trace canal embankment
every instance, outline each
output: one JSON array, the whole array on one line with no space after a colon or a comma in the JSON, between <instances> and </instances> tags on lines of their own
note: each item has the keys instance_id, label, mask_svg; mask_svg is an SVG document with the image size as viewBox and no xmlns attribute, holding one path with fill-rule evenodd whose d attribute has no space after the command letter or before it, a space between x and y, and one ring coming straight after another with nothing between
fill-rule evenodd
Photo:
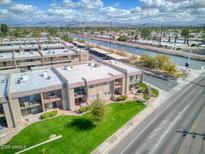
<instances>
[{"instance_id":1,"label":"canal embankment","mask_svg":"<svg viewBox=\"0 0 205 154\"><path fill-rule=\"evenodd\" d=\"M135 48L150 50L157 53L167 54L170 55L182 57L189 57L189 55L190 55L192 59L198 60L201 61L205 61L205 55L195 54L196 53L191 53L184 51L180 50L166 49L164 48L151 46L145 45L134 43L124 42L113 40L105 39L101 38L93 37L82 35L79 36L84 38L96 40L115 44L122 45Z\"/></svg>"}]
</instances>

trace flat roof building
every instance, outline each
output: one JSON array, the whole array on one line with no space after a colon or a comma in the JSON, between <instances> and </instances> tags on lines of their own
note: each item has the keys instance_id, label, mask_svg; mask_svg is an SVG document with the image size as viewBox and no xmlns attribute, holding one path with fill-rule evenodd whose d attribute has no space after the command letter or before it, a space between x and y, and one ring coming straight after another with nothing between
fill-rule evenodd
<instances>
[{"instance_id":1,"label":"flat roof building","mask_svg":"<svg viewBox=\"0 0 205 154\"><path fill-rule=\"evenodd\" d=\"M10 69L13 68L17 68L30 69L30 67L46 65L50 64L67 63L79 61L84 61L89 60L89 54L87 51L83 50L79 50L75 48L72 51L72 48L68 48L66 45L57 43L58 44L44 44L40 45L34 44L30 45L25 45L5 46L0 46L0 70Z\"/></svg>"},{"instance_id":2,"label":"flat roof building","mask_svg":"<svg viewBox=\"0 0 205 154\"><path fill-rule=\"evenodd\" d=\"M46 69L6 75L0 75L0 107L0 111L5 119L6 123L0 123L1 127L15 127L23 121L28 120L35 114L47 111L51 109L57 108L61 110L69 110L74 111L78 109L83 105L90 104L97 99L102 99L106 101L109 101L120 95L129 94L135 86L137 82L140 82L143 78L143 72L135 67L115 61L89 61L81 64L73 65L66 65L62 67L53 67L50 69Z\"/></svg>"},{"instance_id":3,"label":"flat roof building","mask_svg":"<svg viewBox=\"0 0 205 154\"><path fill-rule=\"evenodd\" d=\"M127 60L127 57L122 56L114 53L109 52L105 50L97 48L92 48L88 51L90 51L90 53L94 55L104 59L107 60L109 59L118 60L124 61Z\"/></svg>"}]
</instances>

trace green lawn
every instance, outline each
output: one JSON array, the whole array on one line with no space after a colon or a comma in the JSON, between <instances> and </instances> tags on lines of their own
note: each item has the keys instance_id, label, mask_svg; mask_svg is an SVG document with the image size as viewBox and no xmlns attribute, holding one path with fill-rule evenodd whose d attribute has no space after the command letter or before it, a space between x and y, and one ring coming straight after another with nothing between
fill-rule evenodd
<instances>
[{"instance_id":1,"label":"green lawn","mask_svg":"<svg viewBox=\"0 0 205 154\"><path fill-rule=\"evenodd\" d=\"M78 120L83 118L87 118L90 114L86 114L80 117L72 116L60 116L52 119L39 122L33 124L29 126L22 131L11 140L7 145L26 145L26 148L39 143L48 139L49 135L53 134L62 135L63 138L49 143L36 148L29 151L26 153L43 153L56 154L63 153L82 154L89 153L92 151L106 139L130 119L139 112L145 108L145 105L139 103L133 102L119 103L111 104L105 106L105 115L102 122L98 126L90 128L84 129L80 129L72 125L74 118ZM0 153L12 153L17 152L14 150L3 150L5 151L0 151Z\"/></svg>"}]
</instances>

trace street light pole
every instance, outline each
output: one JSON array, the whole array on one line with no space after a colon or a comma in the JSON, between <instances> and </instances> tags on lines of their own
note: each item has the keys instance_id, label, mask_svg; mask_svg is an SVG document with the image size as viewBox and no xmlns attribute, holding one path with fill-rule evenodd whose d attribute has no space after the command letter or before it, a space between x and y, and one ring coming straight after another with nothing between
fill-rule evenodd
<instances>
[{"instance_id":1,"label":"street light pole","mask_svg":"<svg viewBox=\"0 0 205 154\"><path fill-rule=\"evenodd\" d=\"M110 52L111 50L111 42L112 36L111 32L112 24L112 20L110 23L110 30L109 28L110 34Z\"/></svg>"},{"instance_id":2,"label":"street light pole","mask_svg":"<svg viewBox=\"0 0 205 154\"><path fill-rule=\"evenodd\" d=\"M190 69L191 59L191 55L192 51L193 50L189 49L189 57L188 64L189 62L189 67Z\"/></svg>"}]
</instances>

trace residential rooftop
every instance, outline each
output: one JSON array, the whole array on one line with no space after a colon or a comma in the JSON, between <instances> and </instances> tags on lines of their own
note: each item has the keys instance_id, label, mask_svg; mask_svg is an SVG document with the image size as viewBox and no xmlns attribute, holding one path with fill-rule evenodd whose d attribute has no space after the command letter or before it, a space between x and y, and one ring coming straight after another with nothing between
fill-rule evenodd
<instances>
[{"instance_id":1,"label":"residential rooftop","mask_svg":"<svg viewBox=\"0 0 205 154\"><path fill-rule=\"evenodd\" d=\"M30 52L26 51L24 52L14 52L14 58L17 59L26 59L31 58L29 59L37 58L41 58L41 56L38 51L28 51Z\"/></svg>"},{"instance_id":2,"label":"residential rooftop","mask_svg":"<svg viewBox=\"0 0 205 154\"><path fill-rule=\"evenodd\" d=\"M107 51L102 49L96 48L91 48L91 50L92 50L99 53L107 55L108 54L109 54L111 53Z\"/></svg>"},{"instance_id":3,"label":"residential rooftop","mask_svg":"<svg viewBox=\"0 0 205 154\"><path fill-rule=\"evenodd\" d=\"M59 73L67 80L69 84L75 84L79 83L80 84L84 84L84 78L88 83L88 84L93 81L98 81L102 79L109 79L113 78L114 75L115 77L120 76L120 77L124 76L124 74L110 67L100 63L94 62L90 62L92 63L78 65L65 67L56 68ZM103 82L103 81L104 80L100 81Z\"/></svg>"},{"instance_id":4,"label":"residential rooftop","mask_svg":"<svg viewBox=\"0 0 205 154\"><path fill-rule=\"evenodd\" d=\"M9 46L0 46L0 51L3 52L16 50L20 50L20 45L11 45Z\"/></svg>"},{"instance_id":5,"label":"residential rooftop","mask_svg":"<svg viewBox=\"0 0 205 154\"><path fill-rule=\"evenodd\" d=\"M68 49L53 49L51 50L43 50L39 51L44 55L42 56L48 57L58 56L57 55L59 56L70 55L75 55L77 54L73 51Z\"/></svg>"},{"instance_id":6,"label":"residential rooftop","mask_svg":"<svg viewBox=\"0 0 205 154\"><path fill-rule=\"evenodd\" d=\"M0 61L9 61L13 59L13 52L2 52L4 53L0 53Z\"/></svg>"},{"instance_id":7,"label":"residential rooftop","mask_svg":"<svg viewBox=\"0 0 205 154\"><path fill-rule=\"evenodd\" d=\"M24 92L33 91L41 89L48 88L54 86L62 86L63 83L62 82L56 74L50 69L45 69L47 70L41 70L33 71L29 72L12 74L12 79L11 77L12 85L12 89L11 93L19 93Z\"/></svg>"},{"instance_id":8,"label":"residential rooftop","mask_svg":"<svg viewBox=\"0 0 205 154\"><path fill-rule=\"evenodd\" d=\"M136 68L136 67L130 65L124 64L126 63L119 62L115 60L106 60L106 62L110 63L112 65L120 68L126 70L128 74L136 73L139 72L140 74L141 70Z\"/></svg>"},{"instance_id":9,"label":"residential rooftop","mask_svg":"<svg viewBox=\"0 0 205 154\"><path fill-rule=\"evenodd\" d=\"M44 44L40 45L41 47L41 49L45 49L58 48L64 48L65 46L65 45L58 43L52 43L50 44Z\"/></svg>"}]
</instances>

